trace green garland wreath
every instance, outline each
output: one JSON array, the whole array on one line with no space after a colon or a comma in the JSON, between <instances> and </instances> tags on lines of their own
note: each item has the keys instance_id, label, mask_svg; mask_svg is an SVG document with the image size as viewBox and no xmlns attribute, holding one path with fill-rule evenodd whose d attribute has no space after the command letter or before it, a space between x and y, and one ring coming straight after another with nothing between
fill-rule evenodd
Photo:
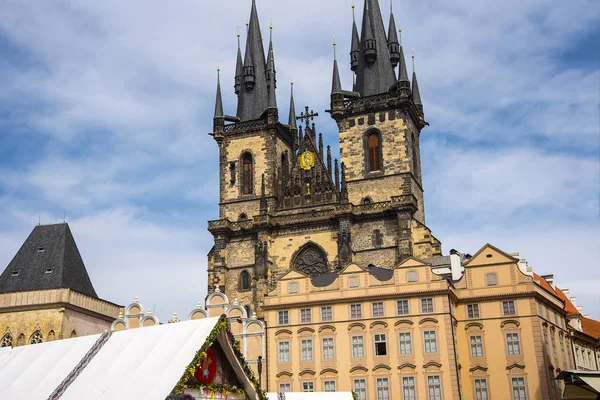
<instances>
[{"instance_id":1,"label":"green garland wreath","mask_svg":"<svg viewBox=\"0 0 600 400\"><path fill-rule=\"evenodd\" d=\"M198 366L200 366L206 357L208 348L213 345L220 331L225 330L235 354L243 369L253 385L258 395L261 400L267 400L266 392L260 386L252 370L247 363L242 354L240 345L231 332L229 322L225 315L222 315L202 346L186 369L183 375L175 387L174 392L179 394L184 392L184 389L196 389L205 391L213 395L216 391L226 395L231 394L244 394L244 389L225 384L202 384L192 379Z\"/></svg>"}]
</instances>

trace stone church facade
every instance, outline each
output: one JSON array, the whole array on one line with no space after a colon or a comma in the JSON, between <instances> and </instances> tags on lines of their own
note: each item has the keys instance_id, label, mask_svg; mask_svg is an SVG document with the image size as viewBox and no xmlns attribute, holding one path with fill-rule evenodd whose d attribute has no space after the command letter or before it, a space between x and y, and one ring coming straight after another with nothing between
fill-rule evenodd
<instances>
[{"instance_id":1,"label":"stone church facade","mask_svg":"<svg viewBox=\"0 0 600 400\"><path fill-rule=\"evenodd\" d=\"M297 116L292 89L287 124L281 121L276 95L277 79L272 39L265 54L255 1L252 6L244 55L239 44L234 89L239 99L235 117L223 112L220 79L218 84L213 133L219 152L220 190L219 219L208 223L215 245L208 255L209 294L218 286L231 298L237 298L242 305L262 316L263 298L274 288L278 279L293 269L315 278L339 272L351 263L391 268L410 257L423 259L441 255L441 244L426 226L419 146L421 132L426 126L416 75L409 81L403 50L392 18L387 36L377 1L367 0L361 39L355 22L352 35L351 67L355 74L355 83L352 91L342 89L337 60L334 64L330 114L339 127L340 160L332 160L330 145L326 147L314 121L315 114L307 108Z\"/></svg>"}]
</instances>

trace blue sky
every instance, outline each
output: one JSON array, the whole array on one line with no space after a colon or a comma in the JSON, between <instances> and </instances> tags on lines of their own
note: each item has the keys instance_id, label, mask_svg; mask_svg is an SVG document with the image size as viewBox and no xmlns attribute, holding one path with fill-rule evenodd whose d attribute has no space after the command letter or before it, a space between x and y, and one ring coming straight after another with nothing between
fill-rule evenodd
<instances>
[{"instance_id":1,"label":"blue sky","mask_svg":"<svg viewBox=\"0 0 600 400\"><path fill-rule=\"evenodd\" d=\"M7 265L40 217L43 224L68 220L98 293L104 298L125 305L136 295L164 321L175 311L185 316L206 293L206 256L212 245L206 221L218 218L217 146L207 134L212 128L217 60L221 63L225 111L235 113L233 82L237 24L243 26L251 0L106 1L79 0L3 0L0 9L0 267ZM453 248L472 254L488 242L508 252L519 252L539 274L554 273L559 287L570 288L587 315L600 318L599 140L600 67L600 8L597 0L506 0L501 2L476 0L440 1L394 0L394 11L407 53L414 47L426 118L431 125L422 132L422 150L427 222L446 252ZM351 30L351 0L303 1L300 12L295 1L257 0L263 31L268 32L269 16L273 17L280 115L287 115L288 82L294 79L297 107L309 105L320 113L318 126L337 154L337 130L327 114L332 63L332 35L336 33L343 85L350 89L352 80L347 59ZM381 2L387 22L389 2ZM358 19L363 5L357 5Z\"/></svg>"}]
</instances>

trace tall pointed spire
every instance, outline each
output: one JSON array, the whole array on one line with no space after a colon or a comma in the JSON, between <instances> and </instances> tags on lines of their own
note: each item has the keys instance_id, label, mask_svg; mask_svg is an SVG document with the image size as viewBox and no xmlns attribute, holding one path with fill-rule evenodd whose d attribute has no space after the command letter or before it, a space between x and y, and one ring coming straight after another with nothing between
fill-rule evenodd
<instances>
[{"instance_id":1,"label":"tall pointed spire","mask_svg":"<svg viewBox=\"0 0 600 400\"><path fill-rule=\"evenodd\" d=\"M267 85L265 56L257 10L256 5L256 1L252 0L252 5L249 20L247 23L247 39L243 65L244 73L244 84L238 99L238 117L243 121L258 119L268 106L268 90Z\"/></svg>"},{"instance_id":2,"label":"tall pointed spire","mask_svg":"<svg viewBox=\"0 0 600 400\"><path fill-rule=\"evenodd\" d=\"M405 88L410 89L410 83L409 79L406 65L405 56L402 44L402 31L400 28L399 33L399 43L400 45L399 50L400 58L399 62L398 81L400 88Z\"/></svg>"},{"instance_id":3,"label":"tall pointed spire","mask_svg":"<svg viewBox=\"0 0 600 400\"><path fill-rule=\"evenodd\" d=\"M396 31L396 25L393 12L392 5L392 0L390 0L390 18L388 32L388 41L387 39L389 54L390 52L390 60L394 68L397 66L400 60L399 47L399 42L398 37Z\"/></svg>"},{"instance_id":4,"label":"tall pointed spire","mask_svg":"<svg viewBox=\"0 0 600 400\"><path fill-rule=\"evenodd\" d=\"M275 83L276 88L276 72L274 60L273 41L273 31L272 18L269 28L270 28L270 38L268 51L267 55L266 74L266 78L268 87L270 88L271 82L271 75L273 75L273 79Z\"/></svg>"},{"instance_id":5,"label":"tall pointed spire","mask_svg":"<svg viewBox=\"0 0 600 400\"><path fill-rule=\"evenodd\" d=\"M334 44L333 42L334 50L334 63L333 70L332 91L331 95L332 94L342 93L342 88L340 76L338 67L336 51L336 46L335 35L334 37Z\"/></svg>"},{"instance_id":6,"label":"tall pointed spire","mask_svg":"<svg viewBox=\"0 0 600 400\"><path fill-rule=\"evenodd\" d=\"M354 71L358 70L360 51L360 40L356 23L355 16L355 4L352 4L353 21L352 34L351 50L350 54L351 58L351 70Z\"/></svg>"},{"instance_id":7,"label":"tall pointed spire","mask_svg":"<svg viewBox=\"0 0 600 400\"><path fill-rule=\"evenodd\" d=\"M270 76L270 80L267 82L268 86L268 109L277 109L276 91L275 76L275 72L273 68L272 74L271 72ZM274 69L274 59L272 51L269 55L269 60Z\"/></svg>"},{"instance_id":8,"label":"tall pointed spire","mask_svg":"<svg viewBox=\"0 0 600 400\"><path fill-rule=\"evenodd\" d=\"M423 107L420 94L417 78L415 67L415 57L414 52L412 56L413 64L412 89L414 103L422 110Z\"/></svg>"},{"instance_id":9,"label":"tall pointed spire","mask_svg":"<svg viewBox=\"0 0 600 400\"><path fill-rule=\"evenodd\" d=\"M294 84L295 83L291 82L290 102L289 115L288 124L292 130L297 130L296 115L294 97Z\"/></svg>"},{"instance_id":10,"label":"tall pointed spire","mask_svg":"<svg viewBox=\"0 0 600 400\"><path fill-rule=\"evenodd\" d=\"M241 50L239 26L238 27L237 40L238 44L237 59L236 63L235 84L235 93L239 95L242 87L243 81L242 83L244 71L243 68L244 68Z\"/></svg>"},{"instance_id":11,"label":"tall pointed spire","mask_svg":"<svg viewBox=\"0 0 600 400\"><path fill-rule=\"evenodd\" d=\"M359 62L356 72L357 76L356 90L363 96L367 96L387 92L396 82L396 78L392 64L390 61L390 53L388 47L388 41L378 0L365 0L361 38L361 54L358 58Z\"/></svg>"},{"instance_id":12,"label":"tall pointed spire","mask_svg":"<svg viewBox=\"0 0 600 400\"><path fill-rule=\"evenodd\" d=\"M218 67L217 70L217 88L216 97L215 112L214 117L216 118L220 118L224 117L224 116L221 91L220 78L220 67Z\"/></svg>"}]
</instances>

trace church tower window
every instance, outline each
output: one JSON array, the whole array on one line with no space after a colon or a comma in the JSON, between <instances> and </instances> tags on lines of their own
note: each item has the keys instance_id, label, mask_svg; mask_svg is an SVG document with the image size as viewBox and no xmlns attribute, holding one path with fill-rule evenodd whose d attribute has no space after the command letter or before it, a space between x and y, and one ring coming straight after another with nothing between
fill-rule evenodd
<instances>
[{"instance_id":1,"label":"church tower window","mask_svg":"<svg viewBox=\"0 0 600 400\"><path fill-rule=\"evenodd\" d=\"M248 152L247 152L242 155L242 169L241 174L242 172L241 183L242 183L241 192L242 195L249 195L253 194L253 159L252 155Z\"/></svg>"},{"instance_id":2,"label":"church tower window","mask_svg":"<svg viewBox=\"0 0 600 400\"><path fill-rule=\"evenodd\" d=\"M12 337L10 333L6 333L8 334L5 334L0 342L0 347L12 347L13 345L13 341Z\"/></svg>"},{"instance_id":3,"label":"church tower window","mask_svg":"<svg viewBox=\"0 0 600 400\"><path fill-rule=\"evenodd\" d=\"M366 156L367 160L367 166L368 172L372 172L381 171L381 136L379 132L375 131L372 131L368 133L366 141L367 152Z\"/></svg>"},{"instance_id":4,"label":"church tower window","mask_svg":"<svg viewBox=\"0 0 600 400\"><path fill-rule=\"evenodd\" d=\"M373 235L372 242L373 240L373 247L378 248L382 247L383 243L383 236L380 230L376 229L378 230L374 230Z\"/></svg>"},{"instance_id":5,"label":"church tower window","mask_svg":"<svg viewBox=\"0 0 600 400\"><path fill-rule=\"evenodd\" d=\"M31 344L35 344L42 343L43 341L43 337L40 331L38 330L31 335L29 343Z\"/></svg>"},{"instance_id":6,"label":"church tower window","mask_svg":"<svg viewBox=\"0 0 600 400\"><path fill-rule=\"evenodd\" d=\"M249 290L251 289L250 280L250 276L248 272L247 271L243 271L240 275L239 282L239 289L243 291L245 290Z\"/></svg>"},{"instance_id":7,"label":"church tower window","mask_svg":"<svg viewBox=\"0 0 600 400\"><path fill-rule=\"evenodd\" d=\"M293 269L306 274L311 277L315 277L320 275L327 274L329 270L327 258L323 251L320 248L313 244L306 244L294 257L292 263Z\"/></svg>"}]
</instances>

